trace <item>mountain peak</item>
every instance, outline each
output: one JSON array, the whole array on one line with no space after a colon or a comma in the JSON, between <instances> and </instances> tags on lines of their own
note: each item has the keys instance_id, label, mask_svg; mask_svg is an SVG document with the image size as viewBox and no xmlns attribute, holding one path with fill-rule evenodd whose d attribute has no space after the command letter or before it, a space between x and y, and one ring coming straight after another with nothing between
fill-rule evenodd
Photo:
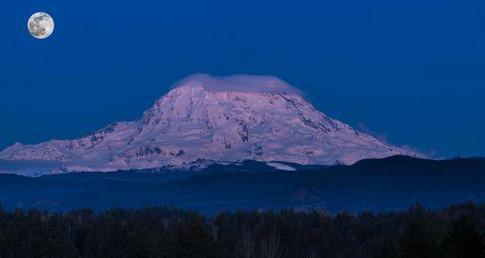
<instances>
[{"instance_id":1,"label":"mountain peak","mask_svg":"<svg viewBox=\"0 0 485 258\"><path fill-rule=\"evenodd\" d=\"M282 80L276 77L271 76L251 75L236 75L221 77L212 76L208 74L195 74L178 81L171 89L190 88L202 88L208 91L229 92L260 93L282 93L294 95L301 95L301 91Z\"/></svg>"},{"instance_id":2,"label":"mountain peak","mask_svg":"<svg viewBox=\"0 0 485 258\"><path fill-rule=\"evenodd\" d=\"M392 146L369 135L356 131L349 126L320 112L302 97L297 89L276 77L240 75L225 77L214 77L203 74L197 74L186 78L175 84L170 92L161 98L137 120L130 122L115 123L84 137L72 140L50 141L34 145L16 145L0 152L0 159L18 161L46 161L61 164L61 171L108 171L170 167L175 168L188 168L221 162L237 162L248 160L267 162L289 162L302 165L311 164L325 165L342 164L352 164L362 159L387 157L395 155L415 155L414 153Z\"/></svg>"}]
</instances>

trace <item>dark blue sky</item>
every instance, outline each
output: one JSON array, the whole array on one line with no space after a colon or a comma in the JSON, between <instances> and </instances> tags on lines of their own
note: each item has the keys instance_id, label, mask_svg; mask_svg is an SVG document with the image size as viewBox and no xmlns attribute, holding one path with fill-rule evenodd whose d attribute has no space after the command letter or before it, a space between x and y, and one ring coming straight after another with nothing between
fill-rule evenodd
<instances>
[{"instance_id":1,"label":"dark blue sky","mask_svg":"<svg viewBox=\"0 0 485 258\"><path fill-rule=\"evenodd\" d=\"M409 145L425 153L436 152L436 157L485 155L485 3L481 0L415 0L399 1L377 0L303 1L228 0L138 1L91 0L75 1L45 0L0 1L2 33L0 40L0 149L15 142L34 143L49 139L78 137L114 121L135 119L159 97L165 93L173 82L190 74L200 72L222 75L238 73L276 75L302 89L310 101L322 111L355 127L385 138L395 145ZM25 26L29 16L36 11L48 11L56 20L56 29L52 37L43 41L32 39Z\"/></svg>"}]
</instances>

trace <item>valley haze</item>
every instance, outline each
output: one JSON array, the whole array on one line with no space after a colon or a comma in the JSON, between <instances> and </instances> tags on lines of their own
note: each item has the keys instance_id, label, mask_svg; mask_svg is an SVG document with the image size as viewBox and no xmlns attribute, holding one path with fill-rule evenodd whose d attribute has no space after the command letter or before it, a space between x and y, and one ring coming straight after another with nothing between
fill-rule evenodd
<instances>
[{"instance_id":1,"label":"valley haze","mask_svg":"<svg viewBox=\"0 0 485 258\"><path fill-rule=\"evenodd\" d=\"M195 74L179 81L136 121L117 122L82 138L70 140L53 140L33 145L25 145L17 143L0 152L0 159L11 166L0 168L0 172L33 175L94 171L103 172L163 168L186 169L203 168L213 164L236 163L248 160L263 162L285 162L303 165L322 165L353 164L362 159L383 158L397 155L418 156L417 153L393 146L370 135L357 131L346 124L330 117L319 111L310 103L306 101L298 89L275 77L265 76L236 75L227 77L215 77L205 74ZM17 166L11 165L16 162Z\"/></svg>"}]
</instances>

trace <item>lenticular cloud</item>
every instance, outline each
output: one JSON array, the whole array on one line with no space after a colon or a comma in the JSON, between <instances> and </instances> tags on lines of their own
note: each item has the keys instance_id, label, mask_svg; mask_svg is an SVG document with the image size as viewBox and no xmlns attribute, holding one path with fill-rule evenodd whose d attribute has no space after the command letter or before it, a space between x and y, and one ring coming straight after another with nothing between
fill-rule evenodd
<instances>
[{"instance_id":1,"label":"lenticular cloud","mask_svg":"<svg viewBox=\"0 0 485 258\"><path fill-rule=\"evenodd\" d=\"M201 86L210 91L224 91L256 93L265 93L276 92L299 95L303 95L301 91L282 80L278 78L270 76L239 75L223 77L216 77L206 74L196 74L185 78L176 83L172 88L193 87Z\"/></svg>"}]
</instances>

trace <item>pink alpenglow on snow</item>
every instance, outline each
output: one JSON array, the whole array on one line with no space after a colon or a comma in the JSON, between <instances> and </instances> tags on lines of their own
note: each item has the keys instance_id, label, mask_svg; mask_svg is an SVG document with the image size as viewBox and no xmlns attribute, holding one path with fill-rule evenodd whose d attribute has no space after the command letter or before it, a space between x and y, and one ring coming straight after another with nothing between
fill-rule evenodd
<instances>
[{"instance_id":1,"label":"pink alpenglow on snow","mask_svg":"<svg viewBox=\"0 0 485 258\"><path fill-rule=\"evenodd\" d=\"M215 77L197 73L178 82L136 121L114 123L87 136L71 140L54 140L34 145L16 144L0 152L0 159L11 161L49 161L61 164L54 172L91 171L111 171L137 169L166 168L185 168L216 163L237 162L252 160L270 163L279 162L287 162L305 165L310 164L328 165L339 164L352 164L362 159L375 158L382 158L395 155L404 155L417 156L413 152L390 145L371 136L357 131L347 125L320 112L302 97L300 91L287 83L275 77L240 75L225 77Z\"/></svg>"}]
</instances>

